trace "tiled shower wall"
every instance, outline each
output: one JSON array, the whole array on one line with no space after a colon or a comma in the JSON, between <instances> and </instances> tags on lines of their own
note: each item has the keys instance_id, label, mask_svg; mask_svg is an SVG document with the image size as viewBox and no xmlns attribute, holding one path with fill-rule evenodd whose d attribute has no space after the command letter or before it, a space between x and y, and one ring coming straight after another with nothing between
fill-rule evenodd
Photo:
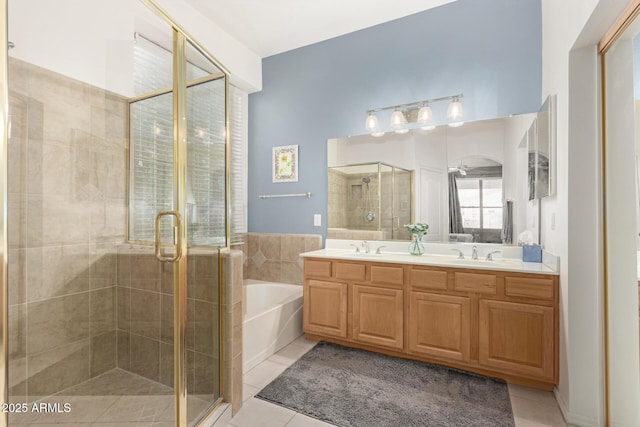
<instances>
[{"instance_id":1,"label":"tiled shower wall","mask_svg":"<svg viewBox=\"0 0 640 427\"><path fill-rule=\"evenodd\" d=\"M322 249L322 235L279 234L257 233L247 233L244 237L243 251L244 255L244 278L262 280L274 282L302 285L303 281L303 263L298 254L305 252Z\"/></svg>"},{"instance_id":2,"label":"tiled shower wall","mask_svg":"<svg viewBox=\"0 0 640 427\"><path fill-rule=\"evenodd\" d=\"M118 367L173 387L173 365L174 357L173 334L174 297L172 264L158 262L152 248L125 244L118 247L117 312L118 336ZM216 379L220 377L219 366L218 271L218 252L190 254L187 270L187 381L189 392L204 395L220 395Z\"/></svg>"},{"instance_id":3,"label":"tiled shower wall","mask_svg":"<svg viewBox=\"0 0 640 427\"><path fill-rule=\"evenodd\" d=\"M15 59L9 61L11 135L8 148L9 154L9 383L12 398L33 400L81 382L115 367L116 343L116 246L123 241L126 206L126 101L119 96Z\"/></svg>"},{"instance_id":4,"label":"tiled shower wall","mask_svg":"<svg viewBox=\"0 0 640 427\"><path fill-rule=\"evenodd\" d=\"M127 104L124 98L21 61L10 58L10 110L12 130L9 142L9 376L10 396L13 401L32 401L70 387L114 368L119 367L172 386L173 350L172 336L173 297L171 265L157 262L152 248L125 244L127 137ZM217 253L191 256L188 267L188 383L190 393L217 394L219 373L218 262ZM226 343L225 383L224 396L236 412L242 403L242 257L240 251L232 251L224 261L227 269L224 308Z\"/></svg>"}]
</instances>

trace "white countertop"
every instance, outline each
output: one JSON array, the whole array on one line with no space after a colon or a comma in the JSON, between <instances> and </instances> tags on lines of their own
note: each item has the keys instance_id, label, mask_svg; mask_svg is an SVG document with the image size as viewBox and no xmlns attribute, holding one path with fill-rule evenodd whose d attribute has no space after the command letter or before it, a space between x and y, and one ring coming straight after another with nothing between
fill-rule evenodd
<instances>
[{"instance_id":1,"label":"white countertop","mask_svg":"<svg viewBox=\"0 0 640 427\"><path fill-rule=\"evenodd\" d=\"M487 270L496 270L538 274L559 275L559 272L542 263L523 262L519 259L511 258L497 258L489 262L483 258L476 260L467 258L463 259L459 259L455 256L436 254L425 254L417 256L411 255L407 252L387 252L380 254L376 254L372 251L368 253L361 252L357 254L353 248L349 250L334 248L329 248L303 253L299 255L302 257L325 258L339 259L355 261L369 261L387 263L422 265L456 268L461 268Z\"/></svg>"}]
</instances>

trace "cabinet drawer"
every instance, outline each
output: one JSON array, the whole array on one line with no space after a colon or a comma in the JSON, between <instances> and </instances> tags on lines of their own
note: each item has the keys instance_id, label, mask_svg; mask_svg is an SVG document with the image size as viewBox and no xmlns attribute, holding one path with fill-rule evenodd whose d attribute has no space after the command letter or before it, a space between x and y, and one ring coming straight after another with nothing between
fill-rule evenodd
<instances>
[{"instance_id":1,"label":"cabinet drawer","mask_svg":"<svg viewBox=\"0 0 640 427\"><path fill-rule=\"evenodd\" d=\"M338 262L334 263L335 272L335 276L337 279L350 280L365 280L365 276L366 268L364 264L348 263Z\"/></svg>"},{"instance_id":2,"label":"cabinet drawer","mask_svg":"<svg viewBox=\"0 0 640 427\"><path fill-rule=\"evenodd\" d=\"M496 294L497 284L497 280L496 276L491 274L469 273L454 272L454 289L457 291L490 294Z\"/></svg>"},{"instance_id":3,"label":"cabinet drawer","mask_svg":"<svg viewBox=\"0 0 640 427\"><path fill-rule=\"evenodd\" d=\"M530 298L552 300L554 296L554 292L553 279L547 278L534 278L512 277L505 277L505 295L509 297L525 297Z\"/></svg>"},{"instance_id":4,"label":"cabinet drawer","mask_svg":"<svg viewBox=\"0 0 640 427\"><path fill-rule=\"evenodd\" d=\"M305 259L304 266L304 271L305 275L313 276L318 277L331 277L331 261L320 260L310 259Z\"/></svg>"},{"instance_id":5,"label":"cabinet drawer","mask_svg":"<svg viewBox=\"0 0 640 427\"><path fill-rule=\"evenodd\" d=\"M448 279L447 272L443 271L439 271L427 270L412 268L410 274L410 280L412 288L418 288L442 290L446 290Z\"/></svg>"},{"instance_id":6,"label":"cabinet drawer","mask_svg":"<svg viewBox=\"0 0 640 427\"><path fill-rule=\"evenodd\" d=\"M389 266L371 265L371 283L378 284L383 284L403 286L404 282L404 268L401 266Z\"/></svg>"}]
</instances>

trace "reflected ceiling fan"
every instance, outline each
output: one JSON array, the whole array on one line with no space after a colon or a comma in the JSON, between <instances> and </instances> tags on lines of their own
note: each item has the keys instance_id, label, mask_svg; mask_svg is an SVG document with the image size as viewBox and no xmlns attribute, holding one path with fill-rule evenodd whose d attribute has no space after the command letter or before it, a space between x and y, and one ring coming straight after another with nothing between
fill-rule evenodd
<instances>
[{"instance_id":1,"label":"reflected ceiling fan","mask_svg":"<svg viewBox=\"0 0 640 427\"><path fill-rule=\"evenodd\" d=\"M468 166L460 162L460 164L456 167L450 167L448 168L448 172L457 172L462 176L466 176L467 174L467 172Z\"/></svg>"}]
</instances>

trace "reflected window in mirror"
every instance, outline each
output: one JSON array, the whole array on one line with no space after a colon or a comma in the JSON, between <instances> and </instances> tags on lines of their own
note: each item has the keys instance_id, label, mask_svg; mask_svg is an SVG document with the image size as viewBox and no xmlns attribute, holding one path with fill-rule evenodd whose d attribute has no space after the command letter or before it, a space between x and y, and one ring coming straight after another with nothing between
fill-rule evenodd
<instances>
[{"instance_id":1,"label":"reflected window in mirror","mask_svg":"<svg viewBox=\"0 0 640 427\"><path fill-rule=\"evenodd\" d=\"M503 216L502 197L502 178L470 178L462 177L458 182L458 195L460 202L462 220L464 233L473 235L476 242L492 242L501 243L501 233Z\"/></svg>"},{"instance_id":2,"label":"reflected window in mirror","mask_svg":"<svg viewBox=\"0 0 640 427\"><path fill-rule=\"evenodd\" d=\"M464 241L469 241L481 243L501 243L504 222L503 209L504 194L503 187L502 165L489 159L476 157L478 158L467 158L460 162L461 166L456 167L455 171L450 168L449 208L450 220L450 240L459 241L462 236Z\"/></svg>"}]
</instances>

